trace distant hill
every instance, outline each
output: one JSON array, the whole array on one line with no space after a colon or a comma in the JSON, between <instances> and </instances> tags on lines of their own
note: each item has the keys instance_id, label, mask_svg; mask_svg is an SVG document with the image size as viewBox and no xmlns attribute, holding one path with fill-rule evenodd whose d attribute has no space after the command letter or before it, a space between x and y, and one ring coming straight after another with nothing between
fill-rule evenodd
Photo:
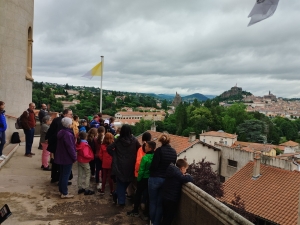
<instances>
[{"instance_id":1,"label":"distant hill","mask_svg":"<svg viewBox=\"0 0 300 225\"><path fill-rule=\"evenodd\" d=\"M191 101L195 101L193 100L196 99L199 101L206 101L208 98L209 100L209 98L199 93L197 93L183 97L182 98L183 101L189 101L187 102Z\"/></svg>"},{"instance_id":2,"label":"distant hill","mask_svg":"<svg viewBox=\"0 0 300 225\"><path fill-rule=\"evenodd\" d=\"M212 99L216 97L216 95L205 95L207 98Z\"/></svg>"},{"instance_id":3,"label":"distant hill","mask_svg":"<svg viewBox=\"0 0 300 225\"><path fill-rule=\"evenodd\" d=\"M233 87L229 90L222 93L221 95L216 97L215 99L221 101L228 101L239 100L239 101L243 99L243 95L250 96L248 95L253 95L249 92L241 90L243 89L239 87L234 86L236 87Z\"/></svg>"}]
</instances>

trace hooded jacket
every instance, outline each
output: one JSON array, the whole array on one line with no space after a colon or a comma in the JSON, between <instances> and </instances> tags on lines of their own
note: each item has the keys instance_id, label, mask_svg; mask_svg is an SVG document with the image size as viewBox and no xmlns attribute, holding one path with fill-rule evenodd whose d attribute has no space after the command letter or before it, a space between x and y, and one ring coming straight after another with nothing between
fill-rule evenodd
<instances>
[{"instance_id":1,"label":"hooded jacket","mask_svg":"<svg viewBox=\"0 0 300 225\"><path fill-rule=\"evenodd\" d=\"M142 181L140 180L145 179L149 178L150 174L149 168L150 168L152 161L154 153L155 152L151 151L149 152L148 152L142 157L141 162L139 168L138 174L137 181Z\"/></svg>"},{"instance_id":2,"label":"hooded jacket","mask_svg":"<svg viewBox=\"0 0 300 225\"><path fill-rule=\"evenodd\" d=\"M168 144L167 145L163 145L155 150L152 163L150 167L150 177L159 177L164 178L166 174L166 171L168 167L170 164L171 163L175 164L177 159L177 155L175 150Z\"/></svg>"},{"instance_id":3,"label":"hooded jacket","mask_svg":"<svg viewBox=\"0 0 300 225\"><path fill-rule=\"evenodd\" d=\"M135 137L131 137L126 139L122 137L117 138L115 142L108 146L107 149L108 153L113 157L112 169L112 173L117 176L117 178L121 180L123 182L129 182L133 181L134 177L134 172L137 153L137 151L140 147L140 143L138 141Z\"/></svg>"},{"instance_id":4,"label":"hooded jacket","mask_svg":"<svg viewBox=\"0 0 300 225\"><path fill-rule=\"evenodd\" d=\"M0 132L2 132L6 131L7 127L7 125L5 115L5 111L3 110L4 111L0 111Z\"/></svg>"},{"instance_id":5,"label":"hooded jacket","mask_svg":"<svg viewBox=\"0 0 300 225\"><path fill-rule=\"evenodd\" d=\"M57 136L57 143L55 157L54 161L56 164L63 165L67 165L76 162L77 158L76 153L75 142L75 138L72 129L63 127L58 133Z\"/></svg>"},{"instance_id":6,"label":"hooded jacket","mask_svg":"<svg viewBox=\"0 0 300 225\"><path fill-rule=\"evenodd\" d=\"M107 149L107 145L105 144L101 144L100 148L99 157L102 162L102 168L107 169L111 169L112 165L112 156L108 154Z\"/></svg>"},{"instance_id":7,"label":"hooded jacket","mask_svg":"<svg viewBox=\"0 0 300 225\"><path fill-rule=\"evenodd\" d=\"M76 142L77 157L77 161L80 163L89 163L93 158L94 160L94 156L91 148L87 142L88 141L81 141L80 144L77 144Z\"/></svg>"},{"instance_id":8,"label":"hooded jacket","mask_svg":"<svg viewBox=\"0 0 300 225\"><path fill-rule=\"evenodd\" d=\"M60 116L60 117L55 118L50 125L50 126L46 134L46 135L45 139L48 140L48 146L47 150L52 153L56 153L57 141L57 135L59 131L63 128L62 122L61 121L64 116Z\"/></svg>"},{"instance_id":9,"label":"hooded jacket","mask_svg":"<svg viewBox=\"0 0 300 225\"><path fill-rule=\"evenodd\" d=\"M183 175L179 168L174 165L175 164L170 164L166 172L166 177L163 186L163 198L174 202L178 202L180 198L181 194L181 192L182 184L193 181L192 177L189 175Z\"/></svg>"}]
</instances>

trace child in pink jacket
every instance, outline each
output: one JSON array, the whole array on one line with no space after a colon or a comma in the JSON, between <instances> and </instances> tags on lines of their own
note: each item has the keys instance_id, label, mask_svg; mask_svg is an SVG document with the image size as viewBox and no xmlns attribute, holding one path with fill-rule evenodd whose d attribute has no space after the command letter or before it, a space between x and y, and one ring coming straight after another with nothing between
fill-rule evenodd
<instances>
[{"instance_id":1,"label":"child in pink jacket","mask_svg":"<svg viewBox=\"0 0 300 225\"><path fill-rule=\"evenodd\" d=\"M87 141L87 134L84 132L80 132L77 138L76 147L77 152L78 170L78 194L84 193L84 195L93 195L95 192L89 189L91 172L89 163L93 158L94 160L94 155L92 150ZM83 179L85 179L85 183L82 182Z\"/></svg>"}]
</instances>

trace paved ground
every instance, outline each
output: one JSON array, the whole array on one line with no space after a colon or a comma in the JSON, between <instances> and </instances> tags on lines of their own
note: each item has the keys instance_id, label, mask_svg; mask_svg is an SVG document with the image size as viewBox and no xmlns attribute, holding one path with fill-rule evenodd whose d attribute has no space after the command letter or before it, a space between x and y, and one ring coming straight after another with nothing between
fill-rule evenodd
<instances>
[{"instance_id":1,"label":"paved ground","mask_svg":"<svg viewBox=\"0 0 300 225\"><path fill-rule=\"evenodd\" d=\"M127 201L127 208L122 208L113 204L111 197L107 193L103 196L97 195L87 196L81 195L77 195L77 164L73 164L73 169L74 177L72 181L73 185L69 187L69 194L75 194L75 198L70 200L61 199L58 190L58 185L50 183L50 172L41 170L41 155L42 151L37 149L39 138L35 138L33 146L33 152L37 154L31 158L24 157L25 148L24 144L18 147L15 153L5 165L0 169L0 206L8 204L13 214L2 225L72 225L91 224L89 225L104 224L118 225L125 224L140 225L148 223L138 218L134 218L126 216L126 212L132 209L131 203Z\"/></svg>"}]
</instances>

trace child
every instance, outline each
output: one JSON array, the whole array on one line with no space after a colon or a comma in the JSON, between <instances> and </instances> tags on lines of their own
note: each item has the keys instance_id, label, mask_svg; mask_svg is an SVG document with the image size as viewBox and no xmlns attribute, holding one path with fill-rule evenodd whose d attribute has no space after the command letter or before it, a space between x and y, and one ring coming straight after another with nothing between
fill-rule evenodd
<instances>
[{"instance_id":1,"label":"child","mask_svg":"<svg viewBox=\"0 0 300 225\"><path fill-rule=\"evenodd\" d=\"M175 165L171 163L167 169L165 181L163 185L163 217L162 224L167 225L171 225L172 222L176 214L177 207L180 199L181 192L181 188L183 183L192 182L192 177L189 175L185 175L186 171L188 167L188 163L183 159L178 159L176 163L176 167Z\"/></svg>"},{"instance_id":2,"label":"child","mask_svg":"<svg viewBox=\"0 0 300 225\"><path fill-rule=\"evenodd\" d=\"M87 126L87 121L84 119L83 118L80 122L80 126L77 128L79 128L79 132L87 132L86 128Z\"/></svg>"},{"instance_id":3,"label":"child","mask_svg":"<svg viewBox=\"0 0 300 225\"><path fill-rule=\"evenodd\" d=\"M42 121L41 130L40 142L42 146L43 150L42 155L42 164L41 168L46 171L51 171L48 161L49 161L50 153L51 152L47 151L48 144L48 140L45 139L46 135L47 132L49 128L52 121L51 117L48 115L44 117L43 117Z\"/></svg>"},{"instance_id":4,"label":"child","mask_svg":"<svg viewBox=\"0 0 300 225\"><path fill-rule=\"evenodd\" d=\"M93 195L95 192L88 189L90 184L90 176L91 174L89 162L93 159L94 159L94 156L91 148L88 144L87 139L87 134L84 132L80 132L77 139L76 146L77 153L78 169L78 194L80 194L84 192L84 195ZM85 178L85 186L83 186L82 179Z\"/></svg>"},{"instance_id":5,"label":"child","mask_svg":"<svg viewBox=\"0 0 300 225\"><path fill-rule=\"evenodd\" d=\"M94 139L96 151L95 157L95 161L96 171L95 178L97 186L97 190L100 191L102 187L102 183L100 181L100 176L99 174L101 170L102 172L102 162L99 157L100 148L102 144L104 138L105 132L105 128L102 126L100 126L97 131L98 133L98 134L97 138Z\"/></svg>"},{"instance_id":6,"label":"child","mask_svg":"<svg viewBox=\"0 0 300 225\"><path fill-rule=\"evenodd\" d=\"M142 158L138 173L137 184L137 188L134 200L134 208L132 211L128 212L127 211L127 215L137 217L139 216L139 212L138 209L140 205L141 201L142 194L144 194L148 197L148 180L150 173L149 169L152 162L153 156L154 151L156 147L156 143L152 141L147 141L144 148L145 148L145 153L146 153ZM148 214L148 204L146 204L146 213L144 214Z\"/></svg>"},{"instance_id":7,"label":"child","mask_svg":"<svg viewBox=\"0 0 300 225\"><path fill-rule=\"evenodd\" d=\"M114 136L110 133L106 133L102 144L100 148L100 150L99 157L102 162L102 189L99 191L101 195L104 195L105 189L106 181L108 178L110 189L110 195L112 195L113 191L113 182L111 178L111 174L112 168L111 170L112 160L112 156L108 154L107 150L107 146L114 142Z\"/></svg>"},{"instance_id":8,"label":"child","mask_svg":"<svg viewBox=\"0 0 300 225\"><path fill-rule=\"evenodd\" d=\"M87 136L87 141L92 150L92 151L94 155L94 157L89 163L91 171L91 177L94 178L95 178L95 160L96 148L94 139L97 137L98 133L97 134L97 130L96 128L92 128L88 131Z\"/></svg>"},{"instance_id":9,"label":"child","mask_svg":"<svg viewBox=\"0 0 300 225\"><path fill-rule=\"evenodd\" d=\"M72 127L75 137L77 137L79 132L79 127L78 129L79 123L79 117L76 115L74 115L73 118Z\"/></svg>"}]
</instances>

